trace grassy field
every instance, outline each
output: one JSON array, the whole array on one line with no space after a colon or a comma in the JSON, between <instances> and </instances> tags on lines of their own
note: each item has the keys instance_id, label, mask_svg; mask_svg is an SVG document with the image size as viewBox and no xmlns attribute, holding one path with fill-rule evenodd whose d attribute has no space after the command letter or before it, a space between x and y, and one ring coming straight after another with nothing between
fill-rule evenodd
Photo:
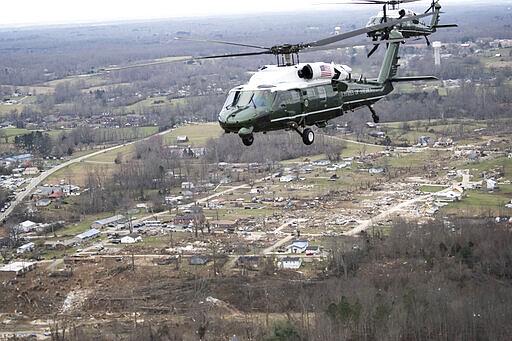
<instances>
[{"instance_id":1,"label":"grassy field","mask_svg":"<svg viewBox=\"0 0 512 341\"><path fill-rule=\"evenodd\" d=\"M223 134L223 130L216 121L215 123L193 124L181 127L174 129L169 133L164 136L164 143L172 145L176 144L178 136L187 136L189 140L186 145L201 146L205 145L207 140L211 138L215 138L219 137Z\"/></svg>"},{"instance_id":2,"label":"grassy field","mask_svg":"<svg viewBox=\"0 0 512 341\"><path fill-rule=\"evenodd\" d=\"M15 111L19 113L20 112L22 112L25 106L24 104L11 104L9 105L2 103L0 105L0 116L8 116L11 112Z\"/></svg>"},{"instance_id":3,"label":"grassy field","mask_svg":"<svg viewBox=\"0 0 512 341\"><path fill-rule=\"evenodd\" d=\"M124 108L124 112L133 112L137 113L142 112L148 108L157 107L171 107L171 109L178 105L185 106L187 103L187 98L182 98L169 100L166 96L160 96L158 97L154 97L146 99L128 106Z\"/></svg>"},{"instance_id":4,"label":"grassy field","mask_svg":"<svg viewBox=\"0 0 512 341\"><path fill-rule=\"evenodd\" d=\"M448 153L443 151L428 149L425 148L415 153L404 153L397 157L385 157L380 160L379 164L383 166L402 167L406 167L410 166L415 168L420 167L423 165L428 165L435 161L440 159L440 156L444 153Z\"/></svg>"},{"instance_id":5,"label":"grassy field","mask_svg":"<svg viewBox=\"0 0 512 341\"><path fill-rule=\"evenodd\" d=\"M88 175L97 173L103 175L112 173L118 166L111 159L111 163L83 162L73 164L56 172L48 177L45 181L45 183L52 184L58 184L62 180L68 181L75 185L82 186L86 184Z\"/></svg>"},{"instance_id":6,"label":"grassy field","mask_svg":"<svg viewBox=\"0 0 512 341\"><path fill-rule=\"evenodd\" d=\"M109 152L105 152L90 158L83 162L75 164L60 171L55 173L45 181L49 183L57 183L62 179L69 180L78 185L83 185L88 174L96 172L105 173L111 173L119 166L114 163L115 158L120 154L122 160L128 160L135 157L135 148L133 144L129 144ZM186 135L189 139L188 145L204 145L209 138L220 136L222 132L221 128L215 123L205 123L207 124L185 126L175 129L164 136L164 142L168 144L175 144L177 136ZM158 127L144 127L142 132L138 135L146 136L157 132Z\"/></svg>"},{"instance_id":7,"label":"grassy field","mask_svg":"<svg viewBox=\"0 0 512 341\"><path fill-rule=\"evenodd\" d=\"M474 177L477 178L479 174L484 171L487 171L498 168L502 168L506 178L509 180L512 180L512 160L505 157L501 157L496 159L490 159L479 162L474 162L466 163L462 168L470 169Z\"/></svg>"},{"instance_id":8,"label":"grassy field","mask_svg":"<svg viewBox=\"0 0 512 341\"><path fill-rule=\"evenodd\" d=\"M467 196L463 198L460 202L453 203L444 208L443 211L446 214L451 214L469 216L487 216L491 217L502 216L512 216L512 209L505 207L505 204L509 203L512 198L512 185L501 185L499 190L490 192L479 190L472 190L468 192Z\"/></svg>"},{"instance_id":9,"label":"grassy field","mask_svg":"<svg viewBox=\"0 0 512 341\"><path fill-rule=\"evenodd\" d=\"M348 142L345 149L342 150L342 157L352 157L362 155L367 155L375 152L379 152L384 150L385 148L384 146L370 145L365 145L354 143L352 143Z\"/></svg>"}]
</instances>

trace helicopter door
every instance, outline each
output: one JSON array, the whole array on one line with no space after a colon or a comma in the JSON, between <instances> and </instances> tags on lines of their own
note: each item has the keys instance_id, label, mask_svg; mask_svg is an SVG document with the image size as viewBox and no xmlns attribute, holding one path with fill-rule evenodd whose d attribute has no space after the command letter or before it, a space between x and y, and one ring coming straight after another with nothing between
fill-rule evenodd
<instances>
[{"instance_id":1,"label":"helicopter door","mask_svg":"<svg viewBox=\"0 0 512 341\"><path fill-rule=\"evenodd\" d=\"M304 111L304 99L301 94L300 90L294 89L295 90L280 91L277 96L276 101L276 106L275 106L278 111L278 115L280 119L287 117L295 121L299 122L301 115Z\"/></svg>"}]
</instances>

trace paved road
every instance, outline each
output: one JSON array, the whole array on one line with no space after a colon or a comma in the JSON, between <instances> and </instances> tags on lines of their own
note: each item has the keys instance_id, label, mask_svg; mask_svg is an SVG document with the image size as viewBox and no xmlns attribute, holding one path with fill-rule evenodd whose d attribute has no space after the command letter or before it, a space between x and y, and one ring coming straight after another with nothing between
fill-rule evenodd
<instances>
[{"instance_id":1,"label":"paved road","mask_svg":"<svg viewBox=\"0 0 512 341\"><path fill-rule=\"evenodd\" d=\"M49 176L54 173L75 163L82 162L90 158L110 151L115 150L124 146L129 145L151 138L151 135L142 139L126 143L121 144L100 150L93 152L89 154L78 157L71 159L41 173L36 177L31 179L30 183L25 187L23 191L17 193L15 200L12 201L10 207L0 214L0 222L4 221L18 204L22 202L35 188ZM168 130L159 133L156 135L164 135L172 130Z\"/></svg>"}]
</instances>

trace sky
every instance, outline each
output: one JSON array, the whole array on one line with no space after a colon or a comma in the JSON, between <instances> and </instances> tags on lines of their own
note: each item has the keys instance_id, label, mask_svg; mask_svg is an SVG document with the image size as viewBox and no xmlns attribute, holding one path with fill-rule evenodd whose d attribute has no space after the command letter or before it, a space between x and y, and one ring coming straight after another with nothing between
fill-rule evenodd
<instances>
[{"instance_id":1,"label":"sky","mask_svg":"<svg viewBox=\"0 0 512 341\"><path fill-rule=\"evenodd\" d=\"M260 11L269 8L278 11L282 11L288 8L303 8L307 5L297 5L297 3L307 4L305 1L276 0L260 0L256 1L230 0L140 0L134 1L126 0L122 1L118 0L25 0L21 1L3 1L0 13L0 26L35 24L99 22L125 20L156 19L178 17L189 17L210 15L244 13L256 10Z\"/></svg>"},{"instance_id":2,"label":"sky","mask_svg":"<svg viewBox=\"0 0 512 341\"><path fill-rule=\"evenodd\" d=\"M332 2L336 0L313 0L309 1L297 0L259 0L255 1L239 0L140 0L136 1L124 0L25 0L22 1L3 1L0 13L0 26L17 26L49 24L105 22L150 19L161 19L177 17L190 17L212 15L228 15L240 13L278 12L316 8L315 4ZM441 0L441 4L472 3L481 3L484 1L470 0ZM424 7L429 5L429 0L418 2L416 6ZM512 0L507 0L512 4ZM499 2L508 2L503 0Z\"/></svg>"}]
</instances>

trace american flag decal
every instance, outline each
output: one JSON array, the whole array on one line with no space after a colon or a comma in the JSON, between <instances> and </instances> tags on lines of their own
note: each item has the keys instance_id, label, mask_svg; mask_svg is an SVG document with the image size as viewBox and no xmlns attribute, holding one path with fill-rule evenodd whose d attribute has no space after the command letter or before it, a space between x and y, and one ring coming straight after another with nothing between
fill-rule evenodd
<instances>
[{"instance_id":1,"label":"american flag decal","mask_svg":"<svg viewBox=\"0 0 512 341\"><path fill-rule=\"evenodd\" d=\"M332 75L331 69L330 66L326 65L320 65L320 72L321 70L320 76L323 77L331 77Z\"/></svg>"}]
</instances>

